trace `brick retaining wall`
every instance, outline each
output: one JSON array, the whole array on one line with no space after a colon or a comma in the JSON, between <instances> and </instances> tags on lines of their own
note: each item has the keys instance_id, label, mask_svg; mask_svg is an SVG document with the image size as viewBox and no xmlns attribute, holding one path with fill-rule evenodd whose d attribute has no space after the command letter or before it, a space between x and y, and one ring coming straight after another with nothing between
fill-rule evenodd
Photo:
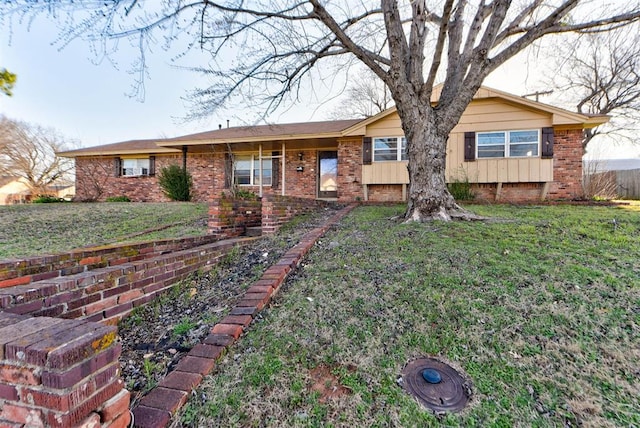
<instances>
[{"instance_id":1,"label":"brick retaining wall","mask_svg":"<svg viewBox=\"0 0 640 428\"><path fill-rule=\"evenodd\" d=\"M252 238L238 238L156 256L152 259L138 260L41 281L35 283L0 289L0 310L11 313L79 319L86 319L92 321L115 322L127 314L135 307L148 302L161 293L172 287L175 283L200 270L207 271L232 247L250 242Z\"/></svg>"},{"instance_id":2,"label":"brick retaining wall","mask_svg":"<svg viewBox=\"0 0 640 428\"><path fill-rule=\"evenodd\" d=\"M323 207L332 204L332 202L311 199L277 195L267 195L262 198L262 232L265 234L271 234L276 233L281 226L287 222L294 216L298 214L307 213L318 209L318 207Z\"/></svg>"},{"instance_id":3,"label":"brick retaining wall","mask_svg":"<svg viewBox=\"0 0 640 428\"><path fill-rule=\"evenodd\" d=\"M209 206L209 212L208 233L218 238L239 236L244 234L247 227L259 227L262 221L261 206L261 201L257 199L223 197L213 200Z\"/></svg>"},{"instance_id":4,"label":"brick retaining wall","mask_svg":"<svg viewBox=\"0 0 640 428\"><path fill-rule=\"evenodd\" d=\"M249 199L224 197L216 199L210 204L209 213L208 233L220 239L239 236L244 234L247 227L261 227L264 234L276 233L279 228L297 214L309 212L331 204L332 202L296 197L270 194L258 199Z\"/></svg>"},{"instance_id":5,"label":"brick retaining wall","mask_svg":"<svg viewBox=\"0 0 640 428\"><path fill-rule=\"evenodd\" d=\"M200 236L187 238L161 240L125 245L110 245L80 249L54 255L39 256L20 259L9 259L0 261L0 293L2 288L31 283L79 273L102 267L113 266L145 259L169 252L182 250L208 244L219 240L214 236Z\"/></svg>"},{"instance_id":6,"label":"brick retaining wall","mask_svg":"<svg viewBox=\"0 0 640 428\"><path fill-rule=\"evenodd\" d=\"M0 312L0 427L65 427L77 426L84 427L125 428L130 423L129 394L119 376L119 358L122 344L115 342L117 328L84 321L47 318L33 318Z\"/></svg>"}]
</instances>

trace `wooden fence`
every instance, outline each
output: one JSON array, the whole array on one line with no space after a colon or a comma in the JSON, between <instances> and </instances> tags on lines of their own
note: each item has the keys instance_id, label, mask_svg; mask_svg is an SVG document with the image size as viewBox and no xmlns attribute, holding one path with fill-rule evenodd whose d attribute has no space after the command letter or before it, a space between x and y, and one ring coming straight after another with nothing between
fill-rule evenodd
<instances>
[{"instance_id":1,"label":"wooden fence","mask_svg":"<svg viewBox=\"0 0 640 428\"><path fill-rule=\"evenodd\" d=\"M593 174L585 175L584 180L585 193L589 196L604 196L606 197L613 196L625 199L640 199L640 169L634 169L630 170L622 170L602 172ZM605 193L615 193L615 195L610 195Z\"/></svg>"}]
</instances>

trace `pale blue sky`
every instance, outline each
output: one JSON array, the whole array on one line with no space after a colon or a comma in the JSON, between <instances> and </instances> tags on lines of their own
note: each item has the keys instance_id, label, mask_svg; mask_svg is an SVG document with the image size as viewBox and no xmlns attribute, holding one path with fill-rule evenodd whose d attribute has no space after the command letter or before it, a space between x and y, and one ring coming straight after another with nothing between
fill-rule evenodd
<instances>
[{"instance_id":1,"label":"pale blue sky","mask_svg":"<svg viewBox=\"0 0 640 428\"><path fill-rule=\"evenodd\" d=\"M188 105L182 98L202 80L198 74L174 67L171 62L172 55L158 48L148 56L149 74L145 86L145 98L143 102L129 96L136 77L127 72L136 53L123 44L116 55L117 67L107 60L95 65L96 60L88 45L78 40L61 49L51 44L57 37L56 25L42 17L33 22L30 32L25 28L15 28L12 34L4 27L0 35L0 67L6 67L19 76L13 97L0 96L0 113L14 119L19 119L56 129L66 136L80 141L82 147L128 140L178 136L217 128L218 124L226 125L227 118L234 125L250 123L254 119L241 108L221 111L202 121L185 123L182 119L188 112ZM520 56L487 79L485 85L520 95L531 91L537 82L534 75L527 71L527 56ZM303 104L289 108L269 117L269 121L280 123L326 119L336 102L312 103L307 101ZM603 158L640 157L640 146L622 145L612 150L605 148L611 144L604 144L594 149ZM187 60L194 64L208 59L195 52Z\"/></svg>"}]
</instances>

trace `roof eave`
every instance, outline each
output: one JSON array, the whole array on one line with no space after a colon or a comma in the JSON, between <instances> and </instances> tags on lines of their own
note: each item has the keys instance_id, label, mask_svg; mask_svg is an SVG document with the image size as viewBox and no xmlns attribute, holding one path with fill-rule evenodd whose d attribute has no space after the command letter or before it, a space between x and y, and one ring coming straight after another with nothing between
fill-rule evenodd
<instances>
[{"instance_id":1,"label":"roof eave","mask_svg":"<svg viewBox=\"0 0 640 428\"><path fill-rule=\"evenodd\" d=\"M342 132L337 132L306 134L288 134L264 136L244 137L223 138L184 140L167 140L157 143L159 147L178 147L185 146L208 145L233 144L238 143L254 143L276 141L307 140L316 139L338 138L343 136Z\"/></svg>"},{"instance_id":2,"label":"roof eave","mask_svg":"<svg viewBox=\"0 0 640 428\"><path fill-rule=\"evenodd\" d=\"M124 150L108 150L86 151L81 151L77 150L73 151L57 152L56 154L59 156L68 158L85 157L105 156L124 155L149 154L169 154L180 153L180 150L158 146L157 148L149 149L142 149L134 150L136 149Z\"/></svg>"}]
</instances>

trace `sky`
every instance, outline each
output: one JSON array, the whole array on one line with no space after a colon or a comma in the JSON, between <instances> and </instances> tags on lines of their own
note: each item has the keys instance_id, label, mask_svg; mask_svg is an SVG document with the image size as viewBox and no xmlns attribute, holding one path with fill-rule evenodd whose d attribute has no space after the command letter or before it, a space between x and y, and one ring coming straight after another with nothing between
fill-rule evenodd
<instances>
[{"instance_id":1,"label":"sky","mask_svg":"<svg viewBox=\"0 0 640 428\"><path fill-rule=\"evenodd\" d=\"M241 106L216 113L204 120L184 121L190 110L185 98L189 90L206 83L200 75L194 72L176 67L171 54L158 48L148 55L149 74L145 80L145 95L143 100L131 95L136 76L129 74L130 64L135 58L135 52L123 45L112 62L106 60L98 61L87 43L77 40L62 48L53 43L58 35L55 23L41 17L33 22L30 29L23 26L12 28L0 27L0 68L6 68L19 76L12 97L0 96L0 113L10 118L54 128L64 136L77 141L79 148L135 139L147 139L171 137L215 129L221 124L225 127L228 119L232 126L251 124L253 119ZM484 85L519 95L532 92L538 83L534 65L527 55L520 55L489 76ZM328 119L330 113L337 103L335 99L323 103L305 102L277 112L267 118L272 123L285 123ZM608 141L590 150L592 155L601 158L640 158L640 145L622 144L614 146ZM195 52L180 64L205 64L208 58Z\"/></svg>"}]
</instances>

